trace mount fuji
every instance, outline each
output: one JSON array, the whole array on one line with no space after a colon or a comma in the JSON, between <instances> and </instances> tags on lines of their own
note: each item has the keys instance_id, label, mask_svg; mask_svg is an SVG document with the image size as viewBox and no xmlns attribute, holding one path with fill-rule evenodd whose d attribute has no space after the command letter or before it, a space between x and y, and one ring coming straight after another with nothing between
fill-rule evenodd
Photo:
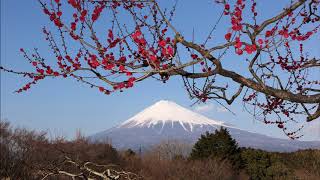
<instances>
[{"instance_id":1,"label":"mount fuji","mask_svg":"<svg viewBox=\"0 0 320 180\"><path fill-rule=\"evenodd\" d=\"M224 127L228 129L233 138L235 138L240 146L255 148L271 151L296 151L294 150L313 148L320 149L320 141L302 141L281 139L275 138L260 134L254 133L239 129L233 126L217 120L213 120L194 112L171 101L162 100L145 109L126 121L115 127L88 137L91 141L111 141L112 145L119 149L130 148L134 149L143 148L147 148L166 140L177 140L186 143L195 143L200 136L207 131L212 132L217 128Z\"/></svg>"}]
</instances>

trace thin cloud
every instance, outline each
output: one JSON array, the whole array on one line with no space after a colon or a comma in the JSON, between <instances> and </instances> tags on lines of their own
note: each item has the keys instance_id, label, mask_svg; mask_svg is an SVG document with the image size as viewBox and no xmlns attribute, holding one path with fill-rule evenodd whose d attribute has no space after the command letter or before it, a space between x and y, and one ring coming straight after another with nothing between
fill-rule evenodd
<instances>
[{"instance_id":1,"label":"thin cloud","mask_svg":"<svg viewBox=\"0 0 320 180\"><path fill-rule=\"evenodd\" d=\"M198 112L203 113L207 112L212 111L216 108L215 107L213 104L199 104L195 106L194 109L194 110Z\"/></svg>"},{"instance_id":2,"label":"thin cloud","mask_svg":"<svg viewBox=\"0 0 320 180\"><path fill-rule=\"evenodd\" d=\"M223 113L229 111L224 107L217 107L217 112L222 112Z\"/></svg>"}]
</instances>

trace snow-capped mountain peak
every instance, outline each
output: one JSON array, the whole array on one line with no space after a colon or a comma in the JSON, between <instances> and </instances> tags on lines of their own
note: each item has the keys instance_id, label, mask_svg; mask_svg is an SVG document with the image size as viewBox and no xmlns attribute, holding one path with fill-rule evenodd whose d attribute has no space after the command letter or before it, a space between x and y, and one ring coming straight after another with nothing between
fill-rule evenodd
<instances>
[{"instance_id":1,"label":"snow-capped mountain peak","mask_svg":"<svg viewBox=\"0 0 320 180\"><path fill-rule=\"evenodd\" d=\"M119 127L125 128L140 127L152 127L158 124L162 124L164 127L164 124L171 124L173 128L174 123L179 123L186 131L190 130L192 131L194 125L201 126L209 125L214 126L226 126L223 122L210 119L200 114L194 112L175 103L171 101L161 100L149 107L140 112L136 115L121 124Z\"/></svg>"},{"instance_id":2,"label":"snow-capped mountain peak","mask_svg":"<svg viewBox=\"0 0 320 180\"><path fill-rule=\"evenodd\" d=\"M250 132L226 125L226 124L220 121L212 120L206 117L196 113L173 102L162 100L145 109L139 113L118 126L96 134L89 138L93 141L101 141L112 140L112 145L120 149L132 149L141 150L141 147L149 148L164 141L173 140L177 140L185 143L192 144L196 142L200 136L206 132L213 132L221 126L227 127L227 128L234 139L235 138L241 147L248 147L262 149L272 151L294 151L300 149L314 148L319 149L320 147L320 142L308 142L292 141L274 138L268 136Z\"/></svg>"}]
</instances>

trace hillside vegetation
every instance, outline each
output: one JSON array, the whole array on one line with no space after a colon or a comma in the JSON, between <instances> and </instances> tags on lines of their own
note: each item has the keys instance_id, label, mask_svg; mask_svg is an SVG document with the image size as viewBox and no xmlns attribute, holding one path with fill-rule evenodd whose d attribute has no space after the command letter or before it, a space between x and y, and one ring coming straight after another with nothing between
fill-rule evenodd
<instances>
[{"instance_id":1,"label":"hillside vegetation","mask_svg":"<svg viewBox=\"0 0 320 180\"><path fill-rule=\"evenodd\" d=\"M118 174L119 179L175 180L182 179L198 180L229 179L320 179L320 150L305 150L289 153L284 153L268 152L260 150L244 148L239 148L236 141L231 137L226 129L221 129L214 132L208 132L200 137L197 143L194 145L191 153L186 153L188 145L173 141L164 142L145 152L136 152L130 149L121 151L117 150L107 143L94 143L90 142L79 133L74 140L69 141L62 138L48 139L45 132L37 132L19 128L12 128L8 122L1 121L0 139L1 149L0 179L43 179L72 179L71 176L74 175L75 179L104 179L99 176L105 176L111 179L116 179Z\"/></svg>"}]
</instances>

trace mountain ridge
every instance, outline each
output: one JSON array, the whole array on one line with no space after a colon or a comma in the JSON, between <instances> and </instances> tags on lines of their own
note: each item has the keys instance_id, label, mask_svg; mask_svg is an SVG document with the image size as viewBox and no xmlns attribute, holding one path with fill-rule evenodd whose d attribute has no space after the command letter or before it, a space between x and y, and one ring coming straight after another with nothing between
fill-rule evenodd
<instances>
[{"instance_id":1,"label":"mountain ridge","mask_svg":"<svg viewBox=\"0 0 320 180\"><path fill-rule=\"evenodd\" d=\"M247 131L228 125L221 121L210 119L206 117L181 106L171 101L162 100L146 108L117 126L93 135L89 139L96 141L102 141L106 139L111 139L114 146L121 149L129 148L136 149L142 146L145 147L149 147L161 143L161 141L170 139L174 140L178 140L189 143L195 143L200 136L207 131L212 132L222 126L227 128L232 136L232 137L236 139L240 146L256 148L271 151L296 151L294 150L313 148L320 149L320 141L295 141L276 138L265 135Z\"/></svg>"}]
</instances>

